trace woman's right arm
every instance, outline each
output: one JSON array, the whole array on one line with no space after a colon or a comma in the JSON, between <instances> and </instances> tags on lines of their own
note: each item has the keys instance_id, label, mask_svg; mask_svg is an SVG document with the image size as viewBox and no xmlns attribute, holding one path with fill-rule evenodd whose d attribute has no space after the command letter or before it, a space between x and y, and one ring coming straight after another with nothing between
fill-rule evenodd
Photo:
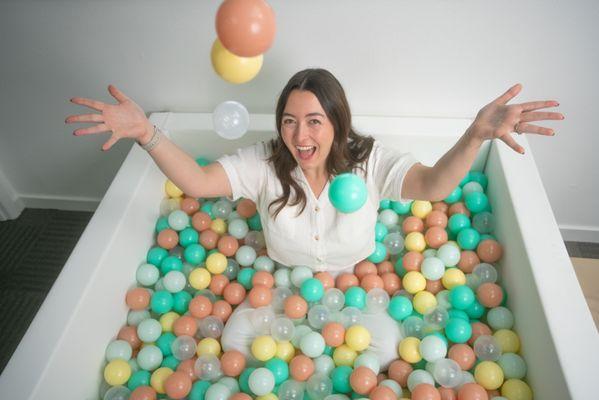
<instances>
[{"instance_id":1,"label":"woman's right arm","mask_svg":"<svg viewBox=\"0 0 599 400\"><path fill-rule=\"evenodd\" d=\"M109 84L108 91L117 100L119 104L109 104L94 100L77 97L70 99L73 103L86 106L101 112L101 114L90 114L72 115L66 118L65 123L93 122L98 124L92 127L77 129L72 133L77 136L107 132L112 132L111 136L101 149L107 151L121 138L132 138L142 145L150 141L154 132L154 127L148 120L143 110L131 99L114 86ZM227 176L222 166L218 163L213 163L205 167L200 166L186 153L166 137L162 136L158 142L149 153L164 174L187 195L195 197L210 197L231 196L232 190Z\"/></svg>"}]
</instances>

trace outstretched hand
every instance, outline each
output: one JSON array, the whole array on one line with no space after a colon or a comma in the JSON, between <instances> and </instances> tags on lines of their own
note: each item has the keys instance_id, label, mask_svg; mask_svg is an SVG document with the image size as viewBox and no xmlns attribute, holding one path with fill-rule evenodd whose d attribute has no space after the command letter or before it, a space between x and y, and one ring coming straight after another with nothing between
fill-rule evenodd
<instances>
[{"instance_id":1,"label":"outstretched hand","mask_svg":"<svg viewBox=\"0 0 599 400\"><path fill-rule=\"evenodd\" d=\"M97 125L90 127L77 129L72 133L76 136L108 132L112 132L111 137L106 141L102 147L104 151L109 150L120 138L128 138L139 139L145 135L151 125L146 116L142 108L113 85L108 85L108 92L118 101L118 104L108 104L103 102L85 98L75 97L69 100L73 103L89 107L97 111L101 111L101 114L94 113L88 114L71 115L66 118L65 123L73 123L88 122L97 123Z\"/></svg>"},{"instance_id":2,"label":"outstretched hand","mask_svg":"<svg viewBox=\"0 0 599 400\"><path fill-rule=\"evenodd\" d=\"M499 97L481 109L478 113L468 134L481 141L497 138L501 140L514 150L520 153L524 153L523 147L518 144L511 135L512 131L519 134L530 133L548 136L553 136L555 133L553 129L529 123L534 121L555 120L564 120L563 114L555 112L538 112L535 110L559 106L558 102L553 100L543 101L536 101L519 104L514 104L506 105L509 101L519 94L522 88L522 84L516 84Z\"/></svg>"}]
</instances>

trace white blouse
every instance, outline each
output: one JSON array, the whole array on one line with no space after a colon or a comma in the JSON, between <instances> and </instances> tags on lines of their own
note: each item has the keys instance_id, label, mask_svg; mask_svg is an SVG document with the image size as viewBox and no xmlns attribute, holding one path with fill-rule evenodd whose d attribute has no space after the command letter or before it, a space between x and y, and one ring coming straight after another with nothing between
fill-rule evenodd
<instances>
[{"instance_id":1,"label":"white blouse","mask_svg":"<svg viewBox=\"0 0 599 400\"><path fill-rule=\"evenodd\" d=\"M376 140L368 159L366 173L360 169L353 171L364 179L368 190L368 200L358 211L348 214L337 211L329 201L328 193L329 181L325 186L320 196L316 199L299 165L291 172L305 192L307 201L303 214L296 216L301 206L285 206L274 220L269 212L268 205L282 194L282 186L271 163L265 161L271 154L269 142L260 142L254 145L239 149L235 154L222 156L217 160L223 167L229 179L232 190L232 201L242 197L250 199L255 202L260 216L269 257L285 266L306 265L314 271L339 271L350 267L372 254L375 248L375 227L380 199L409 201L401 198L401 189L404 178L409 170L417 161L411 153L403 153L384 147Z\"/></svg>"}]
</instances>

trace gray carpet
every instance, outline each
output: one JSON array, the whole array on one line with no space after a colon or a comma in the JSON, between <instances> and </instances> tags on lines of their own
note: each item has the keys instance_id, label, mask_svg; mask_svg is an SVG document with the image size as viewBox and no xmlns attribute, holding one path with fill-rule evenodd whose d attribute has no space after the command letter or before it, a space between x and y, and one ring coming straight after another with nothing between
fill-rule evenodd
<instances>
[{"instance_id":1,"label":"gray carpet","mask_svg":"<svg viewBox=\"0 0 599 400\"><path fill-rule=\"evenodd\" d=\"M0 316L0 373L2 372L67 259L93 214L92 212L83 212L37 209L26 209L17 220L0 222ZM599 258L599 243L565 242L571 257Z\"/></svg>"}]
</instances>

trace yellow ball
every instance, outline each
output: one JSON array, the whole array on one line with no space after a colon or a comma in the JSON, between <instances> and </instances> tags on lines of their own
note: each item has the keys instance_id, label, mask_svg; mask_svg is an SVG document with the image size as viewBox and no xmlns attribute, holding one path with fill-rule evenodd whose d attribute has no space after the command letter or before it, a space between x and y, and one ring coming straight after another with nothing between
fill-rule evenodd
<instances>
[{"instance_id":1,"label":"yellow ball","mask_svg":"<svg viewBox=\"0 0 599 400\"><path fill-rule=\"evenodd\" d=\"M225 270L227 266L227 258L222 253L216 252L209 255L206 260L206 267L209 272L213 274L222 274Z\"/></svg>"},{"instance_id":2,"label":"yellow ball","mask_svg":"<svg viewBox=\"0 0 599 400\"><path fill-rule=\"evenodd\" d=\"M215 218L211 223L210 228L212 230L218 234L220 235L224 235L227 231L227 225L225 221L223 219L219 218Z\"/></svg>"},{"instance_id":3,"label":"yellow ball","mask_svg":"<svg viewBox=\"0 0 599 400\"><path fill-rule=\"evenodd\" d=\"M159 321L162 327L162 332L172 332L174 322L181 316L175 312L171 311L164 314L160 317Z\"/></svg>"},{"instance_id":4,"label":"yellow ball","mask_svg":"<svg viewBox=\"0 0 599 400\"><path fill-rule=\"evenodd\" d=\"M422 358L419 350L420 340L415 337L406 337L400 341L398 349L399 355L403 360L411 364L419 362Z\"/></svg>"},{"instance_id":5,"label":"yellow ball","mask_svg":"<svg viewBox=\"0 0 599 400\"><path fill-rule=\"evenodd\" d=\"M514 331L507 329L499 329L492 335L496 338L500 345L503 353L517 353L520 349L520 340L518 335Z\"/></svg>"},{"instance_id":6,"label":"yellow ball","mask_svg":"<svg viewBox=\"0 0 599 400\"><path fill-rule=\"evenodd\" d=\"M108 384L112 386L125 384L129 379L131 375L131 368L127 361L120 359L114 359L107 364L104 370L104 378Z\"/></svg>"},{"instance_id":7,"label":"yellow ball","mask_svg":"<svg viewBox=\"0 0 599 400\"><path fill-rule=\"evenodd\" d=\"M269 393L261 396L258 396L254 399L257 400L278 400L278 396L273 393Z\"/></svg>"},{"instance_id":8,"label":"yellow ball","mask_svg":"<svg viewBox=\"0 0 599 400\"><path fill-rule=\"evenodd\" d=\"M198 357L206 354L210 354L214 355L218 357L221 351L221 346L217 339L211 338L202 338L197 345L197 350L196 352Z\"/></svg>"},{"instance_id":9,"label":"yellow ball","mask_svg":"<svg viewBox=\"0 0 599 400\"><path fill-rule=\"evenodd\" d=\"M195 289L199 290L207 288L209 286L211 279L211 274L207 269L203 268L194 268L190 273L188 279L191 286Z\"/></svg>"},{"instance_id":10,"label":"yellow ball","mask_svg":"<svg viewBox=\"0 0 599 400\"><path fill-rule=\"evenodd\" d=\"M404 244L405 248L409 251L414 251L421 252L425 250L426 246L426 242L423 234L419 232L410 232L405 238Z\"/></svg>"},{"instance_id":11,"label":"yellow ball","mask_svg":"<svg viewBox=\"0 0 599 400\"><path fill-rule=\"evenodd\" d=\"M333 360L336 366L353 366L355 358L357 357L357 352L345 344L336 347L333 353Z\"/></svg>"},{"instance_id":12,"label":"yellow ball","mask_svg":"<svg viewBox=\"0 0 599 400\"><path fill-rule=\"evenodd\" d=\"M278 343L277 341L276 353L276 357L277 357L288 363L294 357L295 353L295 349L290 341L279 341Z\"/></svg>"},{"instance_id":13,"label":"yellow ball","mask_svg":"<svg viewBox=\"0 0 599 400\"><path fill-rule=\"evenodd\" d=\"M155 370L152 374L150 380L150 384L155 391L160 394L164 394L165 392L164 387L164 383L169 376L175 372L171 369L166 367L162 367Z\"/></svg>"},{"instance_id":14,"label":"yellow ball","mask_svg":"<svg viewBox=\"0 0 599 400\"><path fill-rule=\"evenodd\" d=\"M217 38L212 46L211 55L211 60L215 72L225 80L231 83L238 84L247 82L254 78L259 72L262 66L263 60L263 55L259 55L254 57L240 57L227 50Z\"/></svg>"},{"instance_id":15,"label":"yellow ball","mask_svg":"<svg viewBox=\"0 0 599 400\"><path fill-rule=\"evenodd\" d=\"M517 379L507 379L501 388L501 395L511 400L533 400L533 394L531 389L526 383L521 380Z\"/></svg>"},{"instance_id":16,"label":"yellow ball","mask_svg":"<svg viewBox=\"0 0 599 400\"><path fill-rule=\"evenodd\" d=\"M354 325L346 330L345 335L345 343L352 349L356 351L362 351L366 349L370 345L371 339L371 335L369 331L363 326L358 325Z\"/></svg>"},{"instance_id":17,"label":"yellow ball","mask_svg":"<svg viewBox=\"0 0 599 400\"><path fill-rule=\"evenodd\" d=\"M406 273L402 281L402 285L405 290L411 294L414 294L424 290L426 287L426 279L420 272L416 271L411 271Z\"/></svg>"},{"instance_id":18,"label":"yellow ball","mask_svg":"<svg viewBox=\"0 0 599 400\"><path fill-rule=\"evenodd\" d=\"M424 315L427 311L437 306L437 301L436 297L432 293L425 290L422 290L414 295L413 301L414 309L419 313Z\"/></svg>"},{"instance_id":19,"label":"yellow ball","mask_svg":"<svg viewBox=\"0 0 599 400\"><path fill-rule=\"evenodd\" d=\"M172 198L177 198L182 196L183 195L183 191L176 186L171 180L167 179L166 183L165 184L165 191L168 196Z\"/></svg>"},{"instance_id":20,"label":"yellow ball","mask_svg":"<svg viewBox=\"0 0 599 400\"><path fill-rule=\"evenodd\" d=\"M431 202L427 201L426 201L417 200L412 203L411 208L412 214L422 219L426 218L427 215L433 210Z\"/></svg>"},{"instance_id":21,"label":"yellow ball","mask_svg":"<svg viewBox=\"0 0 599 400\"><path fill-rule=\"evenodd\" d=\"M252 355L259 361L267 361L275 356L277 351L277 345L274 339L270 336L257 336L252 343L251 348Z\"/></svg>"},{"instance_id":22,"label":"yellow ball","mask_svg":"<svg viewBox=\"0 0 599 400\"><path fill-rule=\"evenodd\" d=\"M442 284L446 289L451 290L453 287L466 284L466 277L464 273L458 268L447 268L442 278Z\"/></svg>"},{"instance_id":23,"label":"yellow ball","mask_svg":"<svg viewBox=\"0 0 599 400\"><path fill-rule=\"evenodd\" d=\"M499 388L503 384L504 380L504 374L502 369L499 365L494 362L490 361L482 361L475 367L474 376L476 382L488 390L494 390Z\"/></svg>"}]
</instances>

